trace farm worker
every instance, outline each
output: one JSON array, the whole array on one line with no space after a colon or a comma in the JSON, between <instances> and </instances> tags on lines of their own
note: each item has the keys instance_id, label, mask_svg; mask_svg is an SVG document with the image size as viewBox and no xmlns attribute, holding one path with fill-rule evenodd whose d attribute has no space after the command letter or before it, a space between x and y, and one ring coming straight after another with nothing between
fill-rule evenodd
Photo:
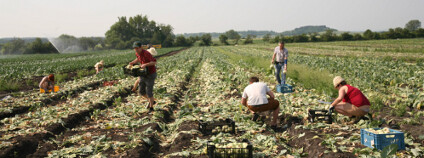
<instances>
[{"instance_id":1,"label":"farm worker","mask_svg":"<svg viewBox=\"0 0 424 158\"><path fill-rule=\"evenodd\" d=\"M251 111L253 115L252 120L255 121L260 116L256 113L271 110L273 110L273 118L271 124L271 128L276 129L279 110L280 110L278 101L274 99L274 95L273 93L268 87L266 83L260 82L258 77L251 77L249 80L249 85L244 89L242 97L241 103L245 106ZM268 94L270 98L266 98Z\"/></svg>"},{"instance_id":2,"label":"farm worker","mask_svg":"<svg viewBox=\"0 0 424 158\"><path fill-rule=\"evenodd\" d=\"M155 64L156 66L156 59L147 51L143 49L142 48L141 42L137 41L133 43L133 47L135 51L136 59L129 63L131 66L137 63L141 63L140 68L144 68L147 67L148 69L148 75L146 76L140 76L139 79L140 80L139 85L139 91L140 95L144 96L149 102L148 106L149 110L150 111L154 111L153 106L155 103L153 95L153 90L154 82L157 76L156 69Z\"/></svg>"},{"instance_id":3,"label":"farm worker","mask_svg":"<svg viewBox=\"0 0 424 158\"><path fill-rule=\"evenodd\" d=\"M154 47L150 44L148 44L148 46L147 50L152 56L157 55L157 53ZM138 85L140 81L140 77L138 80L136 80L132 89L132 90L134 93L137 89Z\"/></svg>"},{"instance_id":4,"label":"farm worker","mask_svg":"<svg viewBox=\"0 0 424 158\"><path fill-rule=\"evenodd\" d=\"M359 121L360 118L369 112L370 107L370 103L369 101L359 89L348 84L347 83L342 77L338 76L336 76L333 80L333 86L338 90L339 94L337 98L332 102L331 107L331 108L335 108L336 111L341 114L345 115L349 117L356 116L356 120L353 121Z\"/></svg>"},{"instance_id":5,"label":"farm worker","mask_svg":"<svg viewBox=\"0 0 424 158\"><path fill-rule=\"evenodd\" d=\"M151 55L153 56L157 55L157 53L154 47L150 44L148 44L148 46L147 51L150 52Z\"/></svg>"},{"instance_id":6,"label":"farm worker","mask_svg":"<svg viewBox=\"0 0 424 158\"><path fill-rule=\"evenodd\" d=\"M101 71L103 70L104 64L103 60L101 60L101 61L96 63L94 67L95 67L96 73L97 74Z\"/></svg>"},{"instance_id":7,"label":"farm worker","mask_svg":"<svg viewBox=\"0 0 424 158\"><path fill-rule=\"evenodd\" d=\"M274 64L276 80L277 80L278 84L285 84L286 79L287 65L288 51L284 46L285 43L283 41L279 41L279 46L275 47L274 52L271 63ZM280 72L283 71L283 73Z\"/></svg>"},{"instance_id":8,"label":"farm worker","mask_svg":"<svg viewBox=\"0 0 424 158\"><path fill-rule=\"evenodd\" d=\"M50 90L53 90L54 86L54 76L53 74L49 74L48 76L43 77L40 83L39 84L39 88L44 89L44 90L46 93Z\"/></svg>"}]
</instances>

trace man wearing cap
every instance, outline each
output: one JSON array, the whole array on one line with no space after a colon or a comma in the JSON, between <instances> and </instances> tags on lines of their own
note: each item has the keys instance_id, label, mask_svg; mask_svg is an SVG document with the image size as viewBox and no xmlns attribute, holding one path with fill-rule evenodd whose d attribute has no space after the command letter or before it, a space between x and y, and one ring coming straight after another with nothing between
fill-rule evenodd
<instances>
[{"instance_id":1,"label":"man wearing cap","mask_svg":"<svg viewBox=\"0 0 424 158\"><path fill-rule=\"evenodd\" d=\"M370 106L370 102L358 88L348 85L345 80L341 77L340 76L336 76L333 80L333 86L337 89L339 94L337 98L332 102L331 107L331 108L335 108L335 110L339 113L350 117L355 116L357 117L356 121L359 121L360 117L366 115L369 111Z\"/></svg>"},{"instance_id":2,"label":"man wearing cap","mask_svg":"<svg viewBox=\"0 0 424 158\"><path fill-rule=\"evenodd\" d=\"M287 66L288 50L284 47L284 43L282 40L280 43L279 41L279 46L275 47L274 52L271 63L274 64L275 70L275 74L278 84L285 84L287 68ZM281 69L284 72L282 73L281 74Z\"/></svg>"},{"instance_id":3,"label":"man wearing cap","mask_svg":"<svg viewBox=\"0 0 424 158\"><path fill-rule=\"evenodd\" d=\"M134 42L133 47L135 51L136 59L129 63L131 66L137 63L141 63L140 68L147 68L148 70L148 75L146 76L140 76L139 79L140 79L139 86L139 91L140 95L141 95L148 99L149 103L148 105L149 111L153 111L153 106L155 103L153 95L153 90L154 82L157 76L156 69L155 64L156 66L156 59L147 51L143 49L142 50L142 46L141 42L138 41Z\"/></svg>"},{"instance_id":4,"label":"man wearing cap","mask_svg":"<svg viewBox=\"0 0 424 158\"><path fill-rule=\"evenodd\" d=\"M274 95L272 91L268 88L266 84L262 82L259 82L259 78L255 77L251 77L249 80L249 85L244 89L241 103L249 109L253 114L252 120L255 122L259 115L258 116L257 112L261 112L271 110L273 111L273 118L271 124L271 128L276 129L279 110L280 110L278 101L274 99ZM271 98L267 98L267 95L271 96L269 97Z\"/></svg>"}]
</instances>

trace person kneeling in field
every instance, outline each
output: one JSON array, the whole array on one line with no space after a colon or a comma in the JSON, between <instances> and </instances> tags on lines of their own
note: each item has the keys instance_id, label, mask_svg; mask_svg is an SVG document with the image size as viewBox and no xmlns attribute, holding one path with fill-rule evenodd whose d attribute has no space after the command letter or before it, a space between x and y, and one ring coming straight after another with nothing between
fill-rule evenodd
<instances>
[{"instance_id":1,"label":"person kneeling in field","mask_svg":"<svg viewBox=\"0 0 424 158\"><path fill-rule=\"evenodd\" d=\"M359 121L360 118L368 113L370 108L370 102L358 88L348 85L346 81L341 77L340 76L336 76L333 80L333 86L337 89L339 93L338 98L337 98L332 102L331 107L331 108L335 108L337 112L346 116L351 117L355 116L357 118L351 123Z\"/></svg>"},{"instance_id":2,"label":"person kneeling in field","mask_svg":"<svg viewBox=\"0 0 424 158\"><path fill-rule=\"evenodd\" d=\"M95 67L96 73L97 74L101 71L103 70L104 64L103 60L99 61L101 62L96 63L94 67Z\"/></svg>"},{"instance_id":3,"label":"person kneeling in field","mask_svg":"<svg viewBox=\"0 0 424 158\"><path fill-rule=\"evenodd\" d=\"M267 83L259 82L259 78L255 77L251 77L249 80L249 84L244 90L241 103L245 106L253 113L253 118L251 119L255 122L259 115L256 113L271 110L273 110L273 116L271 124L271 128L276 129L277 125L277 121L279 110L280 110L278 101L274 99L274 95L272 91L270 90L266 84ZM270 96L270 98L267 98L266 94Z\"/></svg>"},{"instance_id":4,"label":"person kneeling in field","mask_svg":"<svg viewBox=\"0 0 424 158\"><path fill-rule=\"evenodd\" d=\"M39 88L44 89L44 90L46 93L50 90L53 90L54 86L54 75L52 74L49 75L44 77L43 78L39 84Z\"/></svg>"}]
</instances>

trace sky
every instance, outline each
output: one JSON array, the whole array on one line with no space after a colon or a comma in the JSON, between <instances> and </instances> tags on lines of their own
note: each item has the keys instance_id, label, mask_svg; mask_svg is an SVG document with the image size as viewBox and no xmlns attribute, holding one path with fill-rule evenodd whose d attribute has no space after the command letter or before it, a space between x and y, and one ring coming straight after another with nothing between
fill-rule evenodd
<instances>
[{"instance_id":1,"label":"sky","mask_svg":"<svg viewBox=\"0 0 424 158\"><path fill-rule=\"evenodd\" d=\"M390 28L403 27L408 21L416 19L424 23L424 0L149 0L71 0L0 0L0 38L9 37L59 37L62 33L78 37L104 37L107 30L122 16L129 17L141 14L159 23L172 25L175 34L205 32L223 32L233 29L237 31L256 30L267 30L281 32L308 25L323 25L343 31L364 31L368 29L375 31L384 31Z\"/></svg>"}]
</instances>

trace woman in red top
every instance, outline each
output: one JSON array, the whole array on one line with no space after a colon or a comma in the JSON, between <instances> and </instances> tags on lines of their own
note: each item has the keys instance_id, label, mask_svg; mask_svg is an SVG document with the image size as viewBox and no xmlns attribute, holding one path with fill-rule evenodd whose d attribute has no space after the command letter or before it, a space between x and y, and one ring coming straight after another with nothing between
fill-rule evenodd
<instances>
[{"instance_id":1,"label":"woman in red top","mask_svg":"<svg viewBox=\"0 0 424 158\"><path fill-rule=\"evenodd\" d=\"M369 112L370 104L369 100L368 100L360 90L355 87L348 85L344 79L339 76L336 76L333 80L333 84L336 89L338 89L339 93L338 98L334 100L331 106L335 108L335 110L339 113L350 117L355 116L359 118L365 115Z\"/></svg>"}]
</instances>

